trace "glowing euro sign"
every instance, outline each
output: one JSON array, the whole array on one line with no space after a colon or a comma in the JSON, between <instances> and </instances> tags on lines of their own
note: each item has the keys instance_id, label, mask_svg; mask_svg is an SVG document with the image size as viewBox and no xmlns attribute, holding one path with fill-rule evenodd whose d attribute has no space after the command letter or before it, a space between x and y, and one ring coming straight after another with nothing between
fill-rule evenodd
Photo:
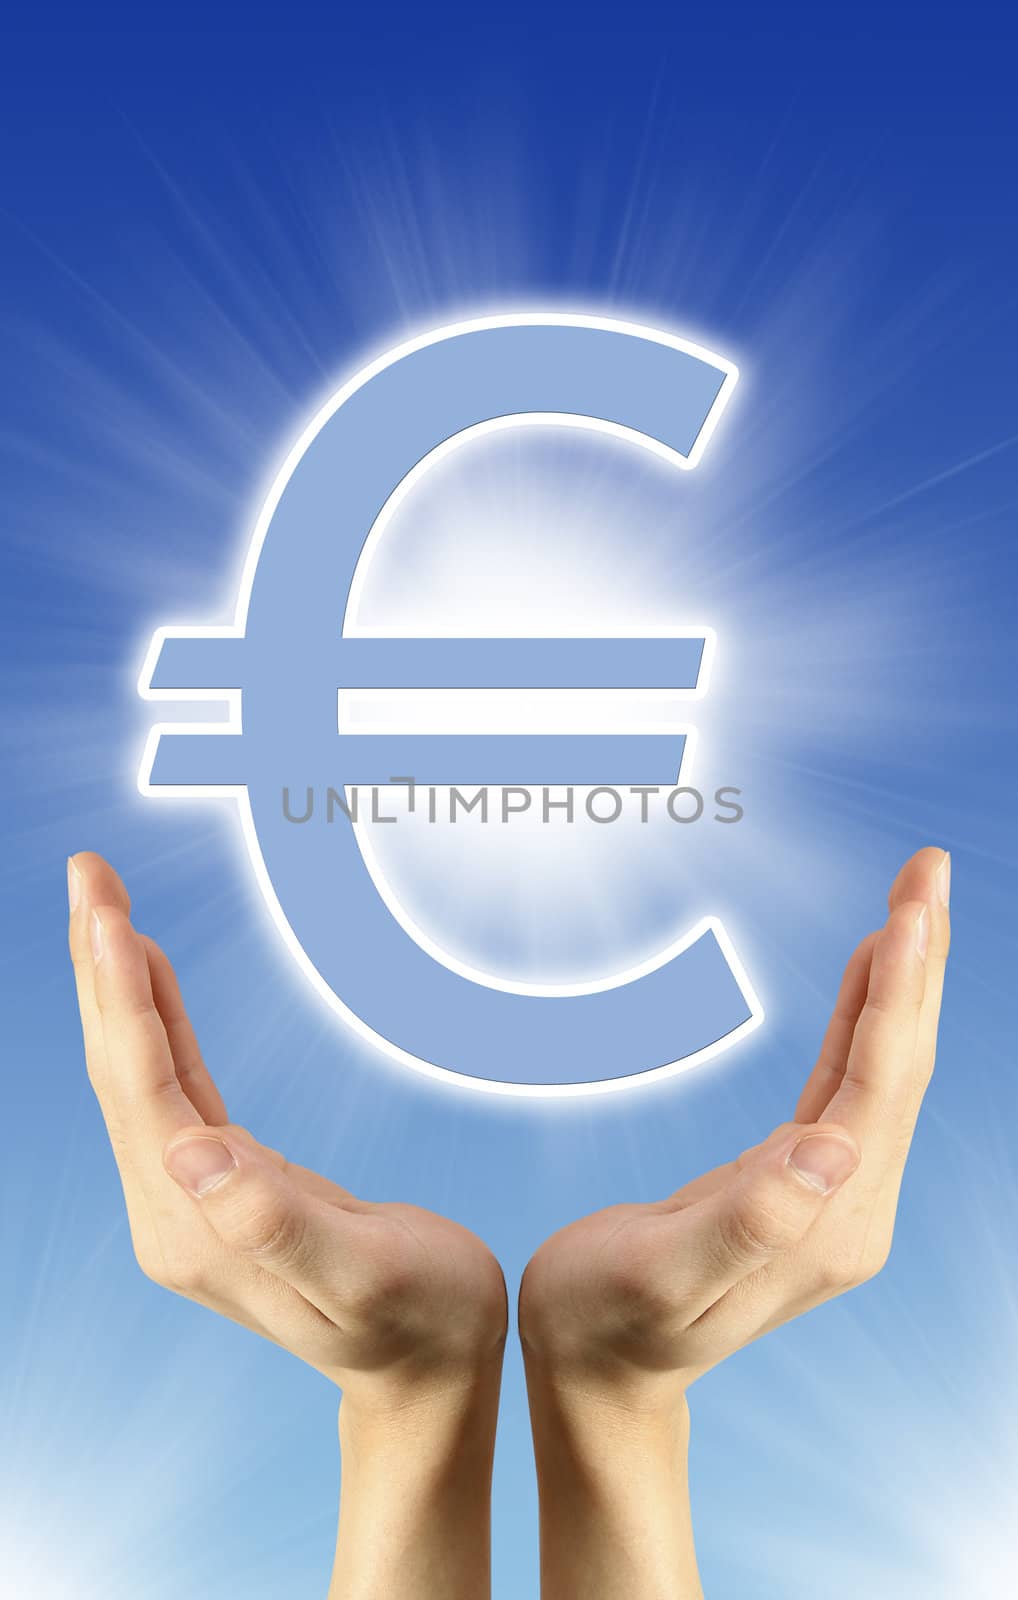
<instances>
[{"instance_id":1,"label":"glowing euro sign","mask_svg":"<svg viewBox=\"0 0 1018 1600\"><path fill-rule=\"evenodd\" d=\"M737 380L736 368L721 358L661 331L593 317L549 313L497 317L449 326L403 345L364 369L328 402L290 453L258 520L241 582L236 623L226 628L161 627L152 642L138 688L145 698L230 700L229 724L160 725L150 735L138 783L144 795L236 795L257 880L288 947L322 994L364 1037L423 1071L498 1092L561 1094L617 1087L687 1066L734 1043L763 1015L720 922L708 917L648 963L595 984L523 986L457 970L424 949L395 905L381 899L350 826L312 832L285 820L281 788L382 786L405 774L426 785L674 785L684 743L679 735L415 735L342 732L337 723L338 689L697 688L706 638L359 638L343 632L351 587L364 542L386 508L453 444L497 427L555 423L621 436L683 469L695 466Z\"/></svg>"}]
</instances>

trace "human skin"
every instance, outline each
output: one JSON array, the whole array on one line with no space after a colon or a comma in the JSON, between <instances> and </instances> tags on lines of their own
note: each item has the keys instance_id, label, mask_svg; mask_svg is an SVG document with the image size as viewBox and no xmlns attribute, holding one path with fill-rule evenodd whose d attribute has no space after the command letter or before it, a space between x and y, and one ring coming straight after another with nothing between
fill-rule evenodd
<instances>
[{"instance_id":1,"label":"human skin","mask_svg":"<svg viewBox=\"0 0 1018 1600\"><path fill-rule=\"evenodd\" d=\"M900 1184L921 1102L932 1072L949 935L950 858L940 849L923 849L902 868L890 892L888 921L857 948L848 965L832 1019L792 1120L741 1156L655 1203L612 1206L574 1223L544 1242L525 1270L519 1306L540 1492L542 1593L550 1600L699 1600L701 1593L689 1514L686 1469L689 1419L686 1395L692 1382L731 1354L780 1324L869 1279L883 1267L890 1249Z\"/></svg>"},{"instance_id":2,"label":"human skin","mask_svg":"<svg viewBox=\"0 0 1018 1600\"><path fill-rule=\"evenodd\" d=\"M230 1121L221 1097L203 1062L170 963L158 947L131 927L127 890L102 858L82 852L68 861L69 932L89 1075L101 1107L121 1177L135 1252L143 1272L155 1282L224 1314L294 1353L342 1389L339 1428L343 1464L340 1518L330 1600L482 1600L490 1591L490 1479L507 1311L502 1269L480 1239L453 1222L409 1205L365 1203L325 1178L285 1160Z\"/></svg>"},{"instance_id":3,"label":"human skin","mask_svg":"<svg viewBox=\"0 0 1018 1600\"><path fill-rule=\"evenodd\" d=\"M233 1125L201 1058L168 960L130 925L127 892L110 866L83 853L69 861L70 937L89 1069L120 1170L136 1254L147 1276L260 1332L339 1384L343 1486L331 1600L482 1600L489 1592L490 1476L507 1310L501 1269L481 1241L454 1223L409 1206L364 1203L324 1178L292 1165ZM701 1595L688 1510L686 1392L697 1377L759 1335L873 1275L887 1260L904 1163L933 1062L948 938L949 859L928 848L907 863L891 888L889 921L858 948L849 963L827 1035L792 1122L740 1157L656 1203L613 1207L575 1223L542 1244L524 1274L519 1307L540 1488L542 1592L551 1600L690 1600Z\"/></svg>"}]
</instances>

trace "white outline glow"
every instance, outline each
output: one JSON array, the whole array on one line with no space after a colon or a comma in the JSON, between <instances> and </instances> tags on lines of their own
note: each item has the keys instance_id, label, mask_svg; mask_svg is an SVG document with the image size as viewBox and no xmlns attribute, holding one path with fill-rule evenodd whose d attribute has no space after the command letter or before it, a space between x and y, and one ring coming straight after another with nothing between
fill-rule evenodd
<instances>
[{"instance_id":1,"label":"white outline glow","mask_svg":"<svg viewBox=\"0 0 1018 1600\"><path fill-rule=\"evenodd\" d=\"M739 379L736 365L686 339L635 323L591 315L550 312L523 312L477 318L448 325L408 340L363 367L324 403L288 454L259 513L240 575L234 622L228 625L166 625L155 628L138 678L138 694L147 701L225 702L229 715L223 723L156 723L147 736L137 780L140 794L157 799L230 797L237 800L243 835L258 887L284 944L319 996L364 1040L401 1063L442 1082L493 1094L553 1098L617 1091L677 1074L716 1056L760 1026L765 1013L720 918L707 917L652 957L625 971L581 985L523 985L469 968L433 943L404 910L357 828L358 844L377 891L400 926L427 954L471 981L511 993L564 997L595 993L627 984L660 968L709 931L714 934L751 1015L718 1041L676 1061L627 1075L592 1082L557 1084L520 1084L477 1078L424 1060L386 1040L352 1011L321 976L295 935L278 900L260 851L246 785L151 785L151 774L160 737L164 735L242 736L241 689L153 689L152 679L162 646L169 638L243 639L249 599L263 543L285 487L312 440L347 399L385 368L428 345L467 333L498 327L539 325L578 326L618 332L664 344L715 367L726 375L688 456L621 424L572 414L531 413L493 418L460 431L419 461L395 488L367 535L350 583L343 637L415 637L403 630L358 626L355 620L367 571L387 523L423 474L470 439L517 426L564 426L624 439L683 471L696 468ZM712 628L606 630L598 627L597 637L702 637L705 642L695 690L665 690L669 698L700 698L706 691L717 641ZM677 783L693 743L687 732ZM431 629L426 637L470 636ZM573 628L574 637L591 637L591 629ZM675 734L674 724L665 722L659 730ZM569 630L557 630L555 637L569 637ZM636 698L647 691L628 690Z\"/></svg>"}]
</instances>

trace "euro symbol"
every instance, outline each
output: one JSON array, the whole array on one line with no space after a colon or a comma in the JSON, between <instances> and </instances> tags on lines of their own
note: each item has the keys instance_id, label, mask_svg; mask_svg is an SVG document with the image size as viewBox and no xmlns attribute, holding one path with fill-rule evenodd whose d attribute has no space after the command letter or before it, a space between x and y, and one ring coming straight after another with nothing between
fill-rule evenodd
<instances>
[{"instance_id":1,"label":"euro symbol","mask_svg":"<svg viewBox=\"0 0 1018 1600\"><path fill-rule=\"evenodd\" d=\"M524 987L458 971L423 948L398 910L378 894L353 828L298 829L283 816L281 788L381 786L404 774L425 785L668 785L677 782L683 739L673 734L441 735L343 732L337 718L338 689L694 689L701 679L707 638L357 638L347 628L351 587L365 541L391 505L446 451L470 436L508 426L561 424L621 437L684 470L696 466L736 382L737 370L721 357L662 331L589 315L513 314L460 323L418 337L368 365L329 400L291 451L259 516L243 570L235 621L229 628L163 627L152 639L138 687L144 698L228 700L229 722L157 725L150 733L138 781L143 795L235 796L257 881L286 945L320 993L366 1039L423 1072L493 1092L556 1095L618 1088L685 1068L730 1046L763 1020L752 988L720 921L708 916L648 962L595 984Z\"/></svg>"}]
</instances>

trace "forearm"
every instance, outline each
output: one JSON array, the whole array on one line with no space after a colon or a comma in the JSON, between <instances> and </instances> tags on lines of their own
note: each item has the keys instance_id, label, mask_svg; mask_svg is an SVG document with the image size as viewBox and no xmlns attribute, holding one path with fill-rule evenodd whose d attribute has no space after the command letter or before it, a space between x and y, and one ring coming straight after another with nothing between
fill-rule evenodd
<instances>
[{"instance_id":1,"label":"forearm","mask_svg":"<svg viewBox=\"0 0 1018 1600\"><path fill-rule=\"evenodd\" d=\"M468 1384L431 1397L412 1398L392 1408L364 1407L348 1391L339 1410L342 1475L339 1529L329 1600L485 1600L490 1594L490 1494L500 1372L492 1368Z\"/></svg>"},{"instance_id":2,"label":"forearm","mask_svg":"<svg viewBox=\"0 0 1018 1600\"><path fill-rule=\"evenodd\" d=\"M545 1600L702 1600L689 1509L687 1465L689 1427L688 1410L681 1394L667 1409L639 1409L562 1385L528 1365L528 1383L540 1498L542 1595Z\"/></svg>"}]
</instances>

